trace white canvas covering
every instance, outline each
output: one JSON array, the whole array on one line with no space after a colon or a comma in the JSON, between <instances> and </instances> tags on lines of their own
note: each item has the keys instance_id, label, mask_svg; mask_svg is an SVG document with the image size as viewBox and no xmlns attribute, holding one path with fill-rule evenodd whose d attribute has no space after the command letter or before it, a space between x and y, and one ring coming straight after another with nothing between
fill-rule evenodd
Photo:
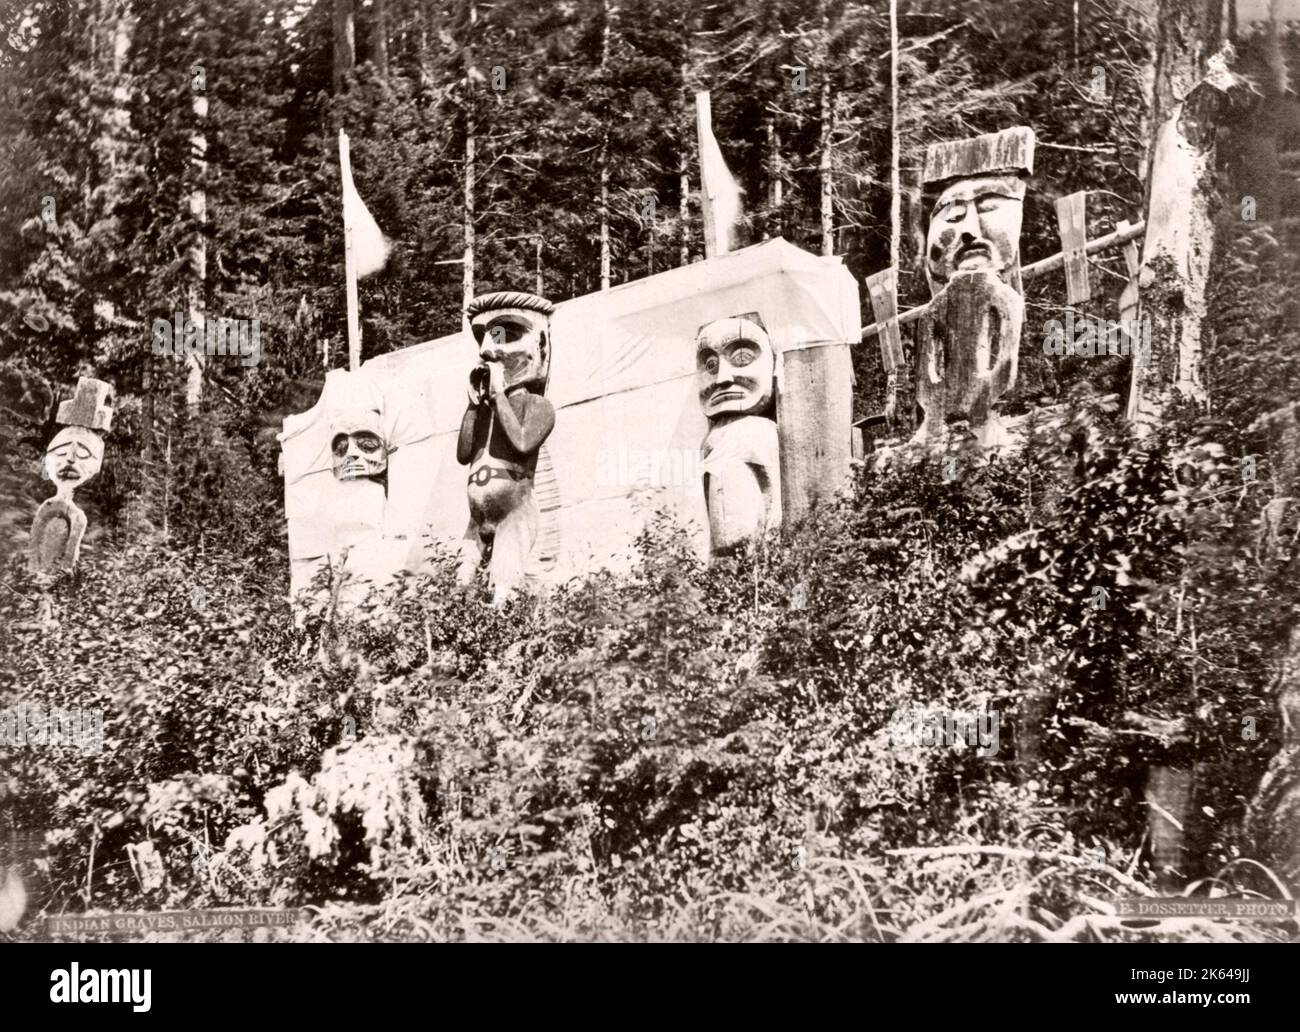
<instances>
[{"instance_id":1,"label":"white canvas covering","mask_svg":"<svg viewBox=\"0 0 1300 1032\"><path fill-rule=\"evenodd\" d=\"M779 352L820 341L857 342L861 335L858 286L839 258L818 257L776 238L745 249L558 304L552 323L553 356L548 396L557 409L556 426L546 445L558 493L556 558L552 575L562 578L600 567L623 568L648 515L665 508L690 529L701 555L707 551L707 523L698 457L706 426L696 394L694 340L698 327L715 319L757 311ZM358 373L330 372L320 401L309 411L287 418L281 436L294 590L331 548L330 501L335 487L330 460L329 410L369 400L381 410L391 448L382 538L371 547L373 575L416 566L430 538L453 545L463 537L468 523L466 468L455 461L455 441L466 404L466 383L477 356L472 340L459 332L372 359Z\"/></svg>"}]
</instances>

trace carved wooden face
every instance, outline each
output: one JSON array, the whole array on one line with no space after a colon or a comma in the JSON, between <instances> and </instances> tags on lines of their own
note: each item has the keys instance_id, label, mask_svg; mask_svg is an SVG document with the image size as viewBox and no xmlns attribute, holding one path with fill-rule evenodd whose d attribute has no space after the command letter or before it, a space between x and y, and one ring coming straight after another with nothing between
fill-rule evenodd
<instances>
[{"instance_id":1,"label":"carved wooden face","mask_svg":"<svg viewBox=\"0 0 1300 1032\"><path fill-rule=\"evenodd\" d=\"M381 476L386 470L388 462L388 450L383 440L377 433L367 430L358 430L353 432L335 434L332 442L333 470L336 480L347 481Z\"/></svg>"},{"instance_id":2,"label":"carved wooden face","mask_svg":"<svg viewBox=\"0 0 1300 1032\"><path fill-rule=\"evenodd\" d=\"M954 183L942 191L932 209L927 235L927 275L933 293L938 293L956 272L990 270L1006 281L1018 261L1025 183L1023 179L1005 175L965 179Z\"/></svg>"},{"instance_id":3,"label":"carved wooden face","mask_svg":"<svg viewBox=\"0 0 1300 1032\"><path fill-rule=\"evenodd\" d=\"M497 362L502 365L507 388L528 385L544 386L549 372L549 362L547 334L549 319L544 314L524 309L506 308L484 312L474 318L471 326L479 351L480 359L486 362Z\"/></svg>"},{"instance_id":4,"label":"carved wooden face","mask_svg":"<svg viewBox=\"0 0 1300 1032\"><path fill-rule=\"evenodd\" d=\"M757 323L749 319L734 317L715 321L701 328L697 337L697 379L700 401L706 416L711 419L726 415L746 415L769 414L774 396L775 352L769 336Z\"/></svg>"},{"instance_id":5,"label":"carved wooden face","mask_svg":"<svg viewBox=\"0 0 1300 1032\"><path fill-rule=\"evenodd\" d=\"M104 444L98 434L84 427L70 426L62 429L51 441L44 458L44 475L56 484L60 494L70 492L96 475L101 469L104 450Z\"/></svg>"}]
</instances>

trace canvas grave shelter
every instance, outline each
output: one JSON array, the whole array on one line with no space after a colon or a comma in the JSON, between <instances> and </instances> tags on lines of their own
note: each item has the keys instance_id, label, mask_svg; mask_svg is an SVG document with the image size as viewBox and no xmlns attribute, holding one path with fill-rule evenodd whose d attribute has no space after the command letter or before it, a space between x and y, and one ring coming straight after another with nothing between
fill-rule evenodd
<instances>
[{"instance_id":1,"label":"canvas grave shelter","mask_svg":"<svg viewBox=\"0 0 1300 1032\"><path fill-rule=\"evenodd\" d=\"M551 324L552 360L548 394L556 409L556 422L539 462L536 484L543 526L535 555L535 576L552 582L598 568L625 569L632 555L634 540L653 514L664 509L687 528L701 555L708 551L707 520L698 455L707 427L697 394L695 343L697 331L712 320L757 313L779 354L811 345L856 342L861 333L857 284L839 258L815 256L779 238L557 305ZM331 371L315 407L286 419L281 438L293 590L296 594L346 541L349 566L375 582L420 566L434 544L455 548L468 527L465 467L456 462L456 438L466 406L466 383L478 353L468 334L456 333L376 357L355 372ZM352 492L332 474L331 432L338 411L368 409L387 445L386 494L377 490Z\"/></svg>"}]
</instances>

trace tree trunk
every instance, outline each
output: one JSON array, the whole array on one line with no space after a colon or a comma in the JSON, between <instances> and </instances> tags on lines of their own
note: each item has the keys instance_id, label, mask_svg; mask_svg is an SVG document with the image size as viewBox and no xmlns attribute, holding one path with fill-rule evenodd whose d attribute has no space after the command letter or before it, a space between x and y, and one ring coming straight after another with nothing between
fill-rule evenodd
<instances>
[{"instance_id":1,"label":"tree trunk","mask_svg":"<svg viewBox=\"0 0 1300 1032\"><path fill-rule=\"evenodd\" d=\"M780 154L780 134L776 127L774 118L768 118L766 125L766 132L768 156L767 163L768 188L767 195L769 214L766 221L765 238L781 235L783 230L781 212L783 201L783 184Z\"/></svg>"},{"instance_id":2,"label":"tree trunk","mask_svg":"<svg viewBox=\"0 0 1300 1032\"><path fill-rule=\"evenodd\" d=\"M192 185L190 195L190 212L196 223L190 247L191 282L187 292L188 321L197 331L198 347L186 349L186 403L195 408L202 400L204 366L203 343L206 339L206 288L207 252L206 246L207 198L205 185L207 164L206 160L207 146L206 124L208 105L205 89L206 83L191 80L192 106L195 124L190 141L190 157Z\"/></svg>"},{"instance_id":3,"label":"tree trunk","mask_svg":"<svg viewBox=\"0 0 1300 1032\"><path fill-rule=\"evenodd\" d=\"M463 313L474 296L475 263L475 185L476 129L473 104L473 44L477 15L475 0L467 0L467 34L463 52L464 67L465 113L464 222L463 285Z\"/></svg>"},{"instance_id":4,"label":"tree trunk","mask_svg":"<svg viewBox=\"0 0 1300 1032\"><path fill-rule=\"evenodd\" d=\"M355 28L353 0L333 0L333 86L334 94L338 95L342 92L346 76L351 72L355 64Z\"/></svg>"},{"instance_id":5,"label":"tree trunk","mask_svg":"<svg viewBox=\"0 0 1300 1032\"><path fill-rule=\"evenodd\" d=\"M387 77L388 71L388 51L386 5L387 0L374 0L374 16L371 45L372 49L372 61L381 77Z\"/></svg>"},{"instance_id":6,"label":"tree trunk","mask_svg":"<svg viewBox=\"0 0 1300 1032\"><path fill-rule=\"evenodd\" d=\"M1230 77L1221 59L1208 60L1218 33L1218 19L1210 17L1204 0L1159 0L1155 30L1157 43L1152 106L1155 137L1150 148L1147 190L1147 226L1140 277L1143 316L1150 321L1151 353L1134 355L1128 415L1143 433L1159 422L1166 405L1176 397L1207 403L1201 376L1202 334L1208 331L1206 289L1214 239L1212 216L1214 200L1215 129L1221 99Z\"/></svg>"},{"instance_id":7,"label":"tree trunk","mask_svg":"<svg viewBox=\"0 0 1300 1032\"><path fill-rule=\"evenodd\" d=\"M610 227L609 222L609 189L610 183L609 160L609 133L608 129L609 105L607 76L610 56L612 20L615 12L609 0L603 0L603 14L601 72L601 85L605 109L602 113L602 118L607 124L603 131L599 159L600 194L599 199L600 261L600 290L609 290L611 283Z\"/></svg>"},{"instance_id":8,"label":"tree trunk","mask_svg":"<svg viewBox=\"0 0 1300 1032\"><path fill-rule=\"evenodd\" d=\"M895 284L899 282L901 239L901 142L899 138L899 81L897 0L890 0L889 7L891 119L891 165L890 247L889 264L896 272ZM891 426L898 421L898 399L900 374L906 363L899 363L888 370L886 376L885 399L885 418Z\"/></svg>"},{"instance_id":9,"label":"tree trunk","mask_svg":"<svg viewBox=\"0 0 1300 1032\"><path fill-rule=\"evenodd\" d=\"M830 83L824 77L821 88L821 122L819 170L820 174L820 223L822 246L822 254L829 256L834 254L832 151L833 114Z\"/></svg>"}]
</instances>

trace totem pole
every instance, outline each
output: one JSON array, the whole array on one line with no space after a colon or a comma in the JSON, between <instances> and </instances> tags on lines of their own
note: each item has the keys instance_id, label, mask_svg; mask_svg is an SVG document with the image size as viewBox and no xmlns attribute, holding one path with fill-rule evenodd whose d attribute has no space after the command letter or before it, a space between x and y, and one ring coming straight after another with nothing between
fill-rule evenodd
<instances>
[{"instance_id":1,"label":"totem pole","mask_svg":"<svg viewBox=\"0 0 1300 1032\"><path fill-rule=\"evenodd\" d=\"M502 606L527 575L528 562L538 537L541 516L533 488L539 450L555 425L555 409L545 396L551 361L550 319L555 307L545 299L529 293L504 291L474 297L466 311L481 362L470 372L467 405L457 443L457 462L470 466L467 489L470 517L463 545L458 580L464 585L471 583L479 565L486 562L495 605Z\"/></svg>"},{"instance_id":2,"label":"totem pole","mask_svg":"<svg viewBox=\"0 0 1300 1032\"><path fill-rule=\"evenodd\" d=\"M73 499L75 489L96 475L101 469L104 452L103 435L110 431L113 414L113 391L109 384L95 379L80 378L73 398L60 404L56 421L64 427L54 436L46 450L43 465L44 475L55 484L56 494L38 506L32 525L29 549L29 563L33 572L47 574L73 571L87 523L85 514Z\"/></svg>"},{"instance_id":3,"label":"totem pole","mask_svg":"<svg viewBox=\"0 0 1300 1032\"><path fill-rule=\"evenodd\" d=\"M779 525L782 517L779 438L775 414L775 350L758 314L749 313L708 323L697 332L696 361L700 403L710 425L701 448L705 498L709 518L711 554L725 554L763 534L767 527Z\"/></svg>"},{"instance_id":4,"label":"totem pole","mask_svg":"<svg viewBox=\"0 0 1300 1032\"><path fill-rule=\"evenodd\" d=\"M948 424L965 420L983 448L1006 444L1006 433L996 411L998 402L1015 383L1024 310L1020 268L1019 243L1026 186L1033 167L1034 133L1029 127L1019 127L966 140L937 144L927 148L923 185L931 206L926 242L926 271L933 299L919 330L916 366L916 398L924 417L915 439L933 442L942 439Z\"/></svg>"}]
</instances>

